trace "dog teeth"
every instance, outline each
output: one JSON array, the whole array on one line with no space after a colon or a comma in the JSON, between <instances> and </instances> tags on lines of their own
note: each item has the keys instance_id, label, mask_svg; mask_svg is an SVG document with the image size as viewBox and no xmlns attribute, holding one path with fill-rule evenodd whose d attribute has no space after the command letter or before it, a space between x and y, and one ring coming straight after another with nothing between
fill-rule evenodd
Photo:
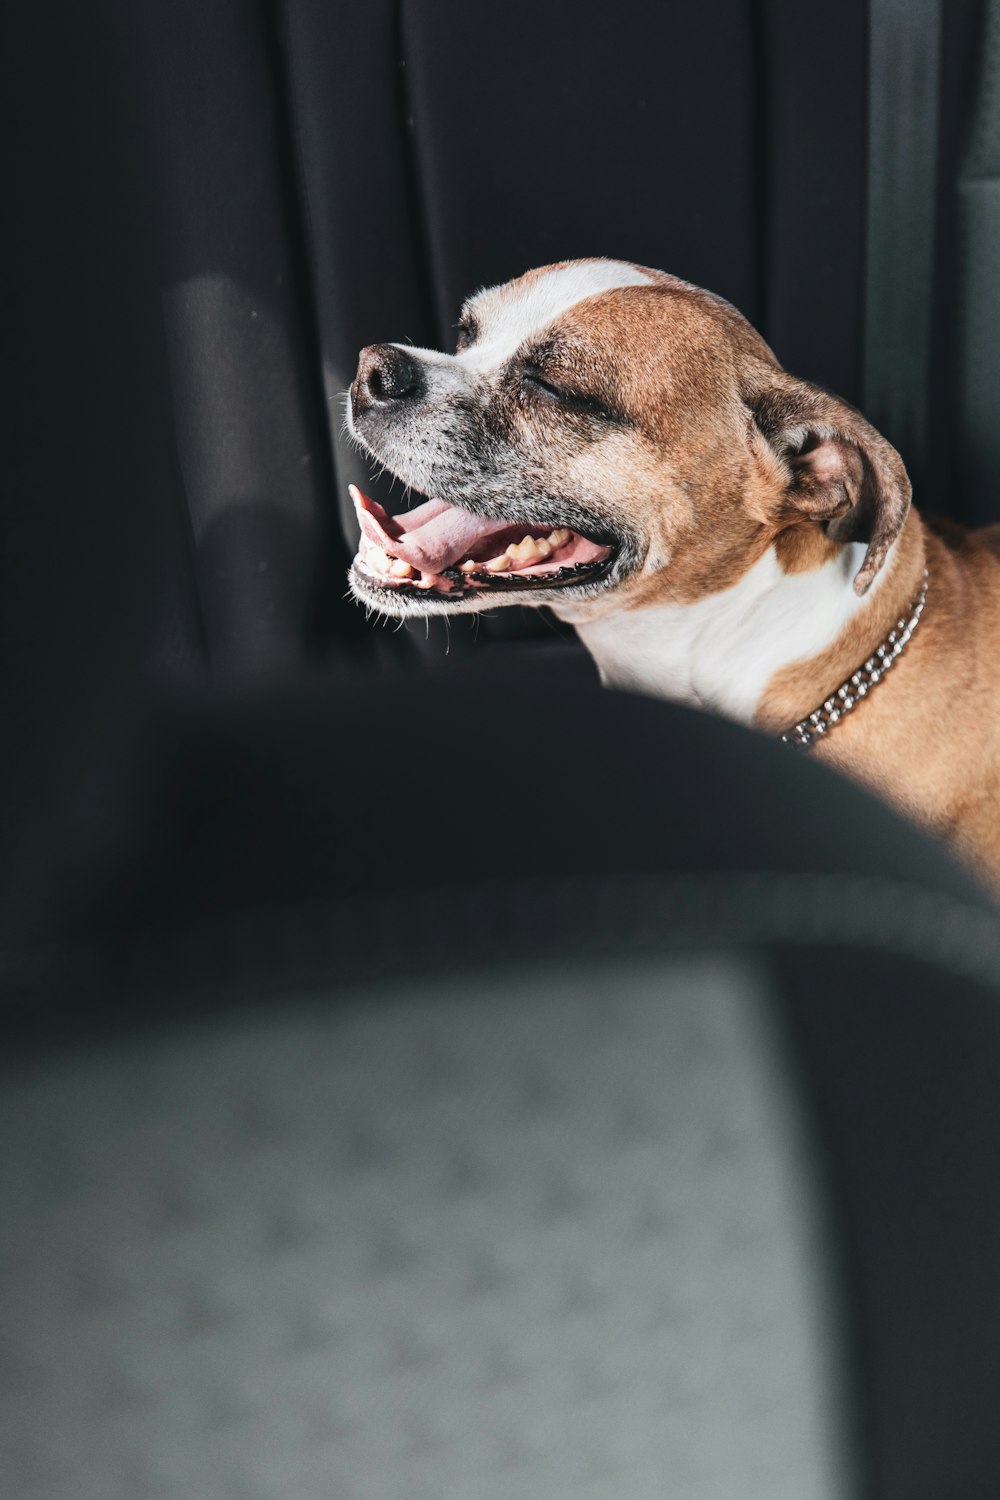
<instances>
[{"instance_id":1,"label":"dog teeth","mask_svg":"<svg viewBox=\"0 0 1000 1500\"><path fill-rule=\"evenodd\" d=\"M410 564L400 559L396 559L391 562L389 571L392 576L401 577L409 577L413 575L414 569Z\"/></svg>"},{"instance_id":2,"label":"dog teeth","mask_svg":"<svg viewBox=\"0 0 1000 1500\"><path fill-rule=\"evenodd\" d=\"M363 558L364 563L371 568L384 572L389 570L390 558L382 549L371 545L365 552Z\"/></svg>"},{"instance_id":3,"label":"dog teeth","mask_svg":"<svg viewBox=\"0 0 1000 1500\"><path fill-rule=\"evenodd\" d=\"M524 537L521 541L508 547L507 554L512 560L523 565L528 565L547 558L551 553L552 549L547 539L535 539L529 535Z\"/></svg>"},{"instance_id":4,"label":"dog teeth","mask_svg":"<svg viewBox=\"0 0 1000 1500\"><path fill-rule=\"evenodd\" d=\"M458 565L458 572L467 575L487 571L494 574L505 572L510 569L530 567L548 559L571 540L573 532L567 528L554 528L547 537L534 537L529 534L507 548L505 553L485 561L468 558Z\"/></svg>"}]
</instances>

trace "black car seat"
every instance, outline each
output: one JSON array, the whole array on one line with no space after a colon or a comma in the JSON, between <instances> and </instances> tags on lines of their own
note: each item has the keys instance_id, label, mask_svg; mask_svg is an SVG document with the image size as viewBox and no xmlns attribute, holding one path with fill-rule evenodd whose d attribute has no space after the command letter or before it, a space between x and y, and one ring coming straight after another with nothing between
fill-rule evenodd
<instances>
[{"instance_id":1,"label":"black car seat","mask_svg":"<svg viewBox=\"0 0 1000 1500\"><path fill-rule=\"evenodd\" d=\"M859 791L791 753L778 779L769 741L710 717L596 691L585 664L554 649L422 678L411 671L212 701L165 717L152 731L131 789L110 765L123 823L103 889L73 890L60 947L5 954L2 1477L15 1500L159 1497L585 1496L833 1500L987 1500L1000 1475L997 1260L1000 1255L1000 928L994 908L928 841Z\"/></svg>"}]
</instances>

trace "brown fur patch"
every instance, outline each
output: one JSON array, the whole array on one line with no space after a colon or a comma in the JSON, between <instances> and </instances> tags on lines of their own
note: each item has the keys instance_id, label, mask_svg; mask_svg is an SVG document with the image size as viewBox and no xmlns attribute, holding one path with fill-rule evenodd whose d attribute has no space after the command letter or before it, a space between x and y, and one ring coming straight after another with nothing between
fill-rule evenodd
<instances>
[{"instance_id":1,"label":"brown fur patch","mask_svg":"<svg viewBox=\"0 0 1000 1500\"><path fill-rule=\"evenodd\" d=\"M654 601L689 603L735 584L769 547L781 525L778 516L787 475L757 433L738 389L737 365L746 359L777 370L772 352L734 308L714 297L658 272L653 286L630 286L595 295L559 318L558 335L562 361L585 387L628 415L632 426L603 451L599 443L588 459L586 486L631 526L638 522L649 541L648 566L614 593L615 608L641 608Z\"/></svg>"},{"instance_id":2,"label":"brown fur patch","mask_svg":"<svg viewBox=\"0 0 1000 1500\"><path fill-rule=\"evenodd\" d=\"M631 429L613 444L613 464L598 444L589 456L583 488L628 523L638 523L649 540L648 565L614 592L614 608L642 608L654 602L691 603L735 585L773 544L784 571L801 572L820 567L850 535L849 517L830 526L830 517L870 508L872 529L889 526L871 497L877 490L872 475L902 488L898 526L904 517L910 491L899 458L850 406L783 373L770 348L738 311L720 298L663 273L649 272L653 285L619 287L590 297L559 317L551 355L556 373L571 371L584 389L630 417ZM847 435L841 447L855 458L857 494L836 487L833 509L818 484L802 481L809 459L785 459L758 424L780 439L782 423L801 424L811 419ZM589 619L606 606L597 604L585 613Z\"/></svg>"},{"instance_id":3,"label":"brown fur patch","mask_svg":"<svg viewBox=\"0 0 1000 1500\"><path fill-rule=\"evenodd\" d=\"M814 571L833 559L840 551L841 545L832 540L820 526L808 523L791 525L778 534L774 543L777 560L783 572L793 574Z\"/></svg>"}]
</instances>

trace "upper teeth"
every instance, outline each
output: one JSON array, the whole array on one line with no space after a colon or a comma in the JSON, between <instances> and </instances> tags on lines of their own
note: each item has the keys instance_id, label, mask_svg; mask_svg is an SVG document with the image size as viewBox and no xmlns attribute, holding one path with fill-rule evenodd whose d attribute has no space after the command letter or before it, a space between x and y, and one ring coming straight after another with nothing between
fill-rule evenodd
<instances>
[{"instance_id":1,"label":"upper teeth","mask_svg":"<svg viewBox=\"0 0 1000 1500\"><path fill-rule=\"evenodd\" d=\"M510 545L504 553L484 562L477 562L470 557L460 564L461 572L470 573L482 568L492 572L503 572L515 565L530 566L545 560L568 543L574 534L568 528L555 528L545 537L537 537L527 534L518 542ZM407 578L414 575L415 570L409 563L394 557L375 545L369 544L363 550L364 561L371 567L399 578Z\"/></svg>"},{"instance_id":2,"label":"upper teeth","mask_svg":"<svg viewBox=\"0 0 1000 1500\"><path fill-rule=\"evenodd\" d=\"M524 536L521 541L508 546L505 553L479 564L470 558L460 564L460 571L471 572L482 566L493 572L504 571L513 564L529 566L547 559L570 540L573 534L568 528L556 528L546 537L535 538L529 534Z\"/></svg>"},{"instance_id":3,"label":"upper teeth","mask_svg":"<svg viewBox=\"0 0 1000 1500\"><path fill-rule=\"evenodd\" d=\"M546 538L536 539L530 536L525 536L520 543L513 544L507 548L508 555L515 561L527 565L546 558L551 554L552 548Z\"/></svg>"}]
</instances>

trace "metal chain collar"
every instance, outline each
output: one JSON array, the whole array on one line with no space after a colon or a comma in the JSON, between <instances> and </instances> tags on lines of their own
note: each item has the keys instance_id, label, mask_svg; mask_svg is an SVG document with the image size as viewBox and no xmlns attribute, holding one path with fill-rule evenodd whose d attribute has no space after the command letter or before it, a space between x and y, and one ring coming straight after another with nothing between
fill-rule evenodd
<instances>
[{"instance_id":1,"label":"metal chain collar","mask_svg":"<svg viewBox=\"0 0 1000 1500\"><path fill-rule=\"evenodd\" d=\"M867 695L890 669L902 653L920 622L928 587L928 573L925 567L921 588L908 619L900 619L887 638L852 676L835 691L821 706L780 736L781 742L805 749L831 729Z\"/></svg>"}]
</instances>

